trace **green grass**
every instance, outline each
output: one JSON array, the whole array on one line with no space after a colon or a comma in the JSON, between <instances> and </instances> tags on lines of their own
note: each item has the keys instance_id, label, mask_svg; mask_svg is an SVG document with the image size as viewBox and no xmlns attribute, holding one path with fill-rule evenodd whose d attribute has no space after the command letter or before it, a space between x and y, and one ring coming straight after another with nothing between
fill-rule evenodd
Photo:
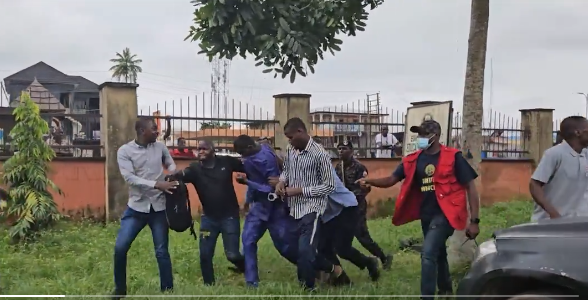
<instances>
[{"instance_id":1,"label":"green grass","mask_svg":"<svg viewBox=\"0 0 588 300\"><path fill-rule=\"evenodd\" d=\"M106 295L113 289L112 260L113 250L118 224L99 225L88 223L61 223L54 230L44 233L36 243L9 247L6 237L0 245L0 283L2 294L39 295L57 294L76 295ZM259 257L261 284L259 289L253 290L245 288L243 277L226 270L230 265L225 258L220 241L216 249L215 266L217 286L207 287L202 284L198 259L199 255L197 243L188 233L170 233L170 249L173 265L176 295L251 295L250 299L256 299L255 295L277 295L273 299L285 299L284 295L296 295L303 294L297 284L295 267L286 262L273 247L267 234L259 245ZM337 295L418 295L420 279L420 257L418 253L398 251L398 239L421 236L420 225L416 222L400 227L393 227L389 218L370 220L370 230L375 240L386 250L395 254L392 270L383 273L378 283L370 282L367 273L344 261L344 266L354 282L353 287L343 288L320 287L318 294L330 295L329 299L338 299ZM150 233L147 228L139 236L129 252L128 277L129 294L142 295L158 294L159 286L158 272ZM477 241L487 240L494 230L529 221L531 213L530 201L515 201L496 205L482 210L481 235ZM459 282L459 274L454 274L455 283ZM0 229L0 235L6 236L5 229Z\"/></svg>"}]
</instances>

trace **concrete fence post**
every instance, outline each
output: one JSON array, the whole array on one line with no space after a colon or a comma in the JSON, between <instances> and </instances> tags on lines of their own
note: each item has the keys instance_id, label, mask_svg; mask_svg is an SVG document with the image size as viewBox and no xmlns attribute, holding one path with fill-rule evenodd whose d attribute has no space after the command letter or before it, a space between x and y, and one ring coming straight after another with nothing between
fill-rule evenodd
<instances>
[{"instance_id":1,"label":"concrete fence post","mask_svg":"<svg viewBox=\"0 0 588 300\"><path fill-rule=\"evenodd\" d=\"M105 193L106 197L105 202L106 220L116 220L120 218L126 207L128 200L128 188L126 183L119 170L117 160L117 150L124 144L135 138L134 125L138 115L137 89L138 84L112 82L105 82L99 86L100 104L100 110L102 117L100 124L101 136L101 143L103 147L103 152L105 156Z\"/></svg>"},{"instance_id":2,"label":"concrete fence post","mask_svg":"<svg viewBox=\"0 0 588 300\"><path fill-rule=\"evenodd\" d=\"M522 136L521 144L523 151L527 151L526 157L533 160L533 167L536 167L541 159L544 151L553 146L553 113L554 109L538 108L533 109L521 109L521 127L523 131Z\"/></svg>"},{"instance_id":3,"label":"concrete fence post","mask_svg":"<svg viewBox=\"0 0 588 300\"><path fill-rule=\"evenodd\" d=\"M313 129L311 120L310 109L310 102L311 94L279 94L273 96L274 98L275 118L279 123L275 129L275 146L281 148L284 152L288 144L288 140L284 135L283 127L290 118L298 117L302 119L309 131Z\"/></svg>"}]
</instances>

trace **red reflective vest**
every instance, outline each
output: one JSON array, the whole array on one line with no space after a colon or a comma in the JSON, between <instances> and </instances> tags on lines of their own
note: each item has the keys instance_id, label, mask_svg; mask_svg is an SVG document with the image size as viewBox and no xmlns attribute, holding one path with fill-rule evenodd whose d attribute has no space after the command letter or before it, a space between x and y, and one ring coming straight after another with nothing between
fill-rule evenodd
<instances>
[{"instance_id":1,"label":"red reflective vest","mask_svg":"<svg viewBox=\"0 0 588 300\"><path fill-rule=\"evenodd\" d=\"M459 230L465 229L467 222L468 216L466 192L466 188L458 182L454 172L455 155L459 150L441 145L439 160L433 178L433 183L437 200L443 212L454 229ZM422 151L418 151L403 158L402 162L405 174L405 178L401 186L400 192L395 204L395 208L392 223L397 226L402 225L420 219L420 210L423 199L423 195L420 189L420 184L414 182L414 178L417 162L417 158Z\"/></svg>"}]
</instances>

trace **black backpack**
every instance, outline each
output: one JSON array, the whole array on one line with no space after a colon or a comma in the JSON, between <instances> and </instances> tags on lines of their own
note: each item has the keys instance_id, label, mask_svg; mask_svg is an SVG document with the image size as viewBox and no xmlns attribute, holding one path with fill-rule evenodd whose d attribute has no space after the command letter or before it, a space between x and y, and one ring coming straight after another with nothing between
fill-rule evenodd
<instances>
[{"instance_id":1,"label":"black backpack","mask_svg":"<svg viewBox=\"0 0 588 300\"><path fill-rule=\"evenodd\" d=\"M190 228L190 233L196 240L198 238L194 229L194 222L191 213L191 208L187 186L183 181L179 181L179 185L172 194L165 193L166 197L166 217L170 229L177 232L183 232Z\"/></svg>"}]
</instances>

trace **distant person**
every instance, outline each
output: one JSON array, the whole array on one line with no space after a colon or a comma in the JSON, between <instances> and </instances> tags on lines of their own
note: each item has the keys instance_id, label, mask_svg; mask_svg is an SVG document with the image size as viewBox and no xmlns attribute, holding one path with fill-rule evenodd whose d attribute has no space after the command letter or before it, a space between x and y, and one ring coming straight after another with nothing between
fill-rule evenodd
<instances>
[{"instance_id":1,"label":"distant person","mask_svg":"<svg viewBox=\"0 0 588 300\"><path fill-rule=\"evenodd\" d=\"M173 157L181 157L194 158L196 157L193 151L184 147L186 147L186 142L185 138L181 137L177 139L177 148L170 150L170 154L171 153Z\"/></svg>"},{"instance_id":2,"label":"distant person","mask_svg":"<svg viewBox=\"0 0 588 300\"><path fill-rule=\"evenodd\" d=\"M160 288L162 292L173 290L172 264L168 250L169 236L168 224L165 212L165 200L164 192L172 193L180 183L176 181L165 181L165 176L162 164L162 157L168 171L174 171L176 166L166 147L163 143L157 142L157 138L159 134L156 122L151 118L141 118L135 123L136 139L120 147L117 154L117 160L121 174L129 186L129 200L120 222L120 228L115 242L114 253L114 273L115 289L112 299L119 299L124 297L127 292L126 272L127 268L127 255L132 243L145 226L150 226L160 277Z\"/></svg>"},{"instance_id":3,"label":"distant person","mask_svg":"<svg viewBox=\"0 0 588 300\"><path fill-rule=\"evenodd\" d=\"M531 178L529 186L531 195L535 202L535 208L531 219L534 221L564 217L568 218L582 216L588 216L588 156L588 120L580 116L571 116L564 119L560 125L561 142L545 151L538 165Z\"/></svg>"},{"instance_id":4,"label":"distant person","mask_svg":"<svg viewBox=\"0 0 588 300\"><path fill-rule=\"evenodd\" d=\"M387 126L381 127L381 132L376 135L375 140L376 146L378 149L376 152L376 158L389 158L393 157L393 150L398 141L394 135L389 133Z\"/></svg>"},{"instance_id":5,"label":"distant person","mask_svg":"<svg viewBox=\"0 0 588 300\"><path fill-rule=\"evenodd\" d=\"M421 299L432 300L438 288L438 295L449 295L453 294L446 248L446 241L453 234L454 230L466 230L466 236L470 239L475 239L479 233L479 196L474 181L478 176L458 149L444 146L439 141L441 130L440 124L433 120L426 120L419 126L410 127L410 131L418 134L417 143L419 150L404 157L392 176L376 179L363 178L357 181L363 185L386 188L402 182L392 221L394 225L399 226L420 219L424 238L421 254ZM469 203L471 217L468 217L468 203Z\"/></svg>"}]
</instances>

